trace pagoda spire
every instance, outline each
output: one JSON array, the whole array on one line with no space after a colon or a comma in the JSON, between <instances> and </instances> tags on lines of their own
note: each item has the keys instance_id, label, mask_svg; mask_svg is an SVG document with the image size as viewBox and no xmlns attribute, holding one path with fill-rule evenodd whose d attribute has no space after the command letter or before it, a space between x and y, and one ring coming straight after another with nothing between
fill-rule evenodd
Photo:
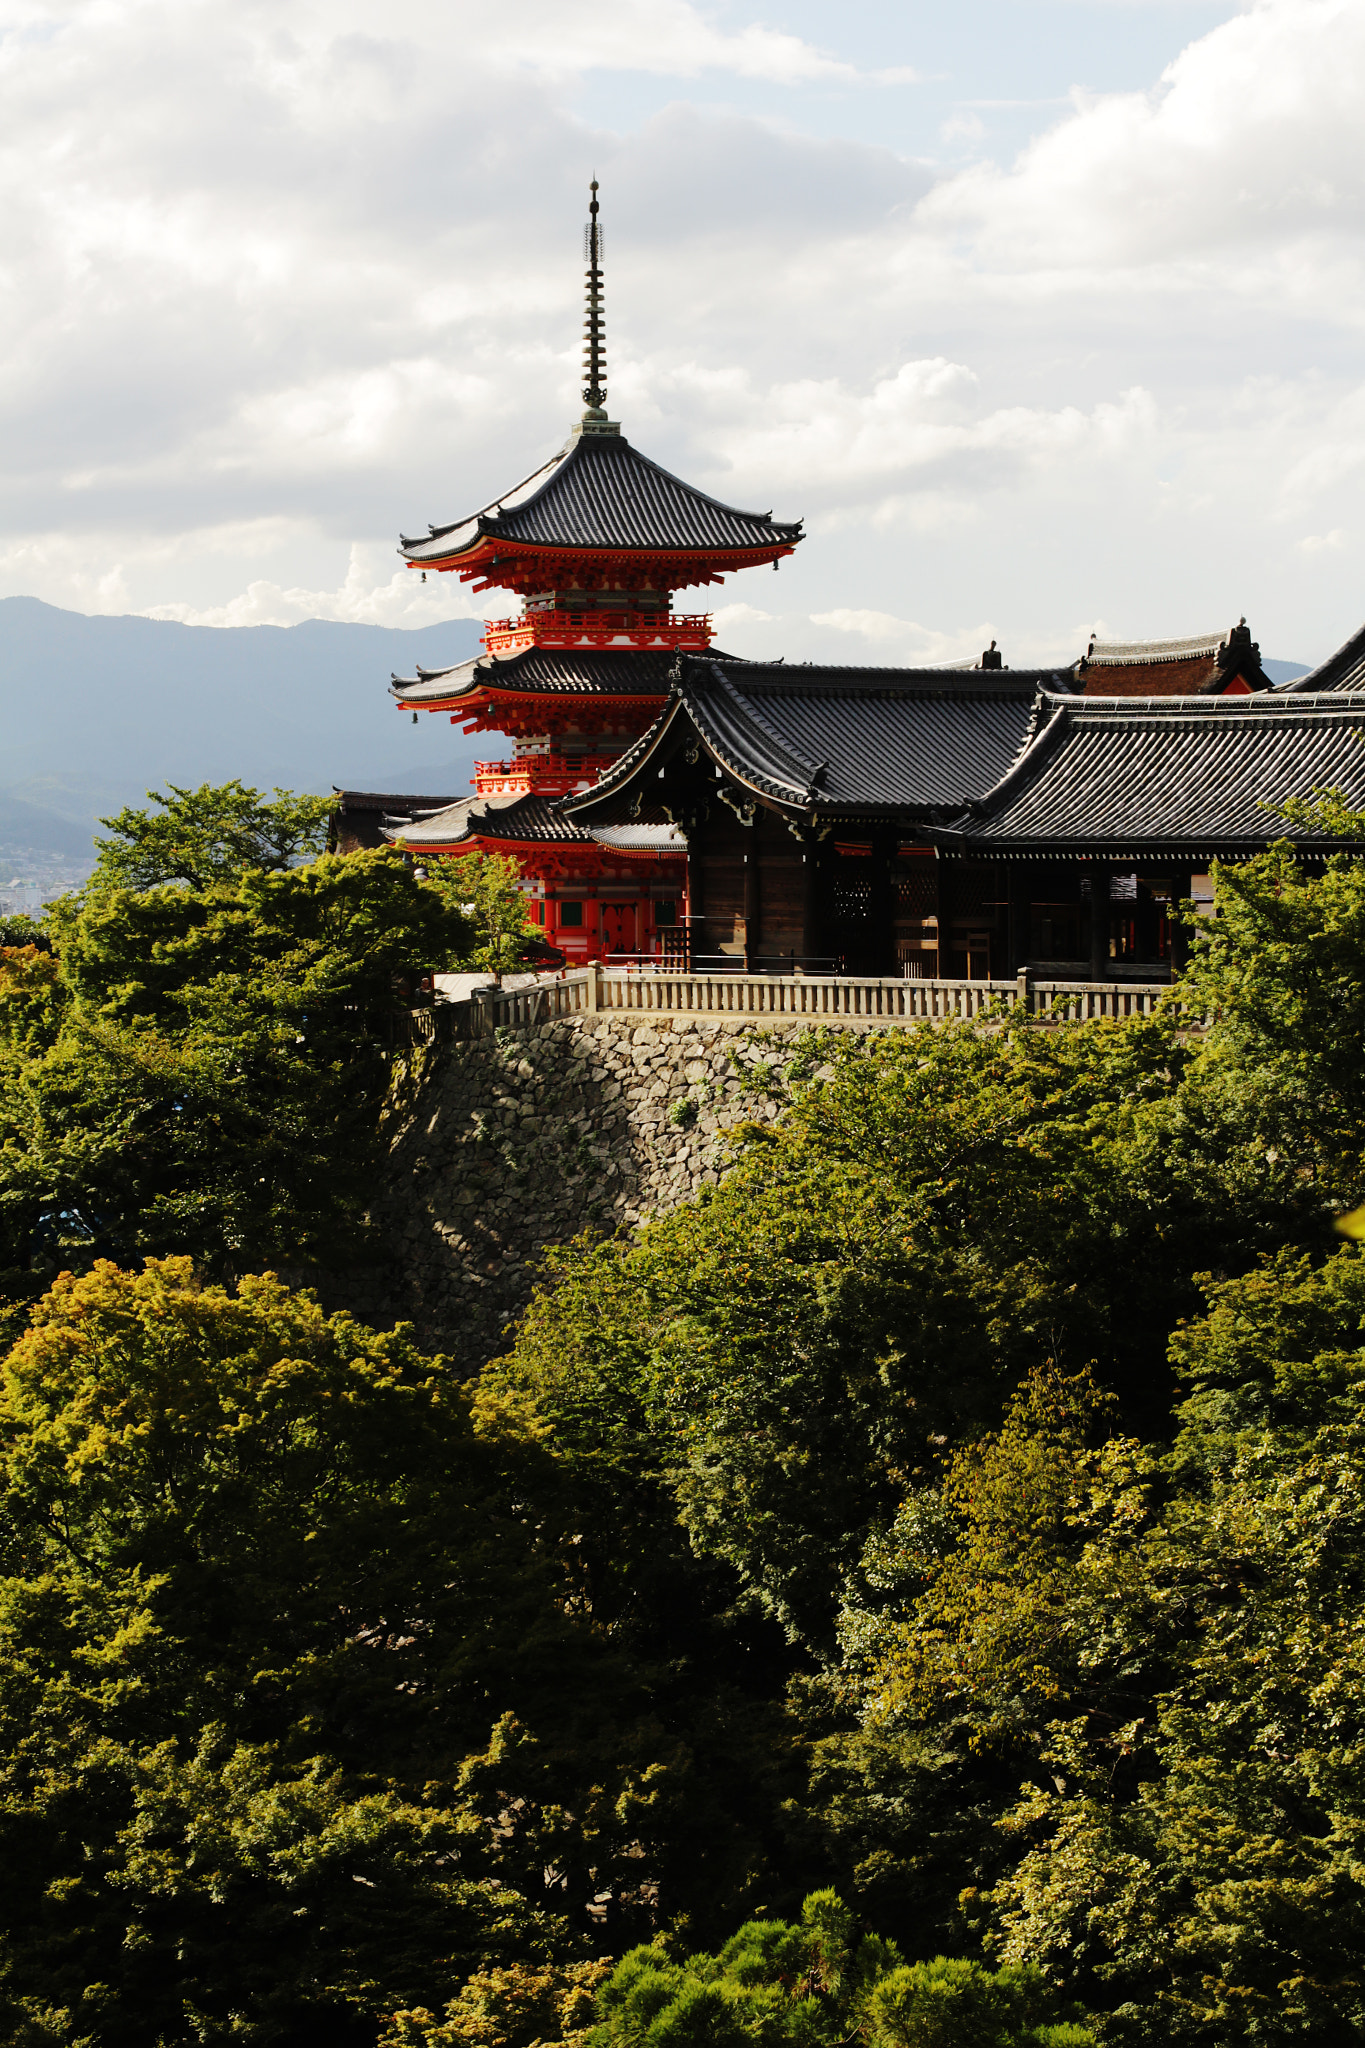
<instances>
[{"instance_id":1,"label":"pagoda spire","mask_svg":"<svg viewBox=\"0 0 1365 2048\"><path fill-rule=\"evenodd\" d=\"M587 380L582 396L588 410L584 415L585 420L605 420L606 386L605 321L602 266L603 236L599 221L598 182L594 176L591 182L590 218L584 229L584 255L587 260L583 371Z\"/></svg>"}]
</instances>

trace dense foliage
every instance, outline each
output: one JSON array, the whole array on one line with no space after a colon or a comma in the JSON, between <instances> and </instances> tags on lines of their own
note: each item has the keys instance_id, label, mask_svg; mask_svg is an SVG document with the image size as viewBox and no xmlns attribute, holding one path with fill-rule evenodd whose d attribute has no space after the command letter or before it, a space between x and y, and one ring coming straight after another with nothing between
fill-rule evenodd
<instances>
[{"instance_id":1,"label":"dense foliage","mask_svg":"<svg viewBox=\"0 0 1365 2048\"><path fill-rule=\"evenodd\" d=\"M236 881L247 870L283 871L316 857L325 848L333 798L275 790L270 798L235 779L229 784L188 790L169 784L170 796L148 792L157 810L129 807L100 822L110 836L95 839L97 859L89 890L95 895L118 889L143 891L166 884L180 884L192 889Z\"/></svg>"},{"instance_id":2,"label":"dense foliage","mask_svg":"<svg viewBox=\"0 0 1365 2048\"><path fill-rule=\"evenodd\" d=\"M421 879L398 853L304 859L306 818L247 859L237 796L175 792L218 865L173 875L168 844L124 821L118 858L135 861L0 950L0 1195L12 1296L0 1421L0 2013L20 2044L334 2043L367 2048L741 2048L741 2043L919 2048L1352 2043L1365 2034L1365 1262L1331 1227L1365 1195L1365 876L1345 860L1308 879L1280 852L1227 874L1171 1014L1143 1024L1051 1028L1006 1011L985 1026L770 1042L768 1080L783 1116L742 1130L718 1186L628 1237L561 1248L505 1356L464 1387L401 1330L377 1334L260 1272L359 1226L389 1069L366 1019L458 943L474 872Z\"/></svg>"},{"instance_id":3,"label":"dense foliage","mask_svg":"<svg viewBox=\"0 0 1365 2048\"><path fill-rule=\"evenodd\" d=\"M387 849L345 857L323 854L327 801L277 791L270 800L237 783L155 798L160 809L126 810L110 820L88 887L52 906L43 923L14 919L0 935L0 1261L11 1295L25 1291L18 1277L107 1253L122 1258L188 1250L215 1273L354 1256L377 1167L380 1118L390 1084L388 1019L425 973L475 953L483 926L440 880L420 878L401 853Z\"/></svg>"},{"instance_id":4,"label":"dense foliage","mask_svg":"<svg viewBox=\"0 0 1365 2048\"><path fill-rule=\"evenodd\" d=\"M452 916L453 943L441 965L453 969L469 967L491 973L513 972L524 964L528 944L536 935L530 921L528 902L515 859L478 852L455 858L431 861L421 874L426 886L435 892Z\"/></svg>"},{"instance_id":5,"label":"dense foliage","mask_svg":"<svg viewBox=\"0 0 1365 2048\"><path fill-rule=\"evenodd\" d=\"M602 2021L589 2038L590 2048L667 2048L707 2041L716 2048L740 2048L753 2040L828 2048L859 2038L874 2048L1091 2048L1095 2038L1089 2028L1055 2016L1060 2002L1038 1969L1008 1964L994 1971L973 1960L938 1957L906 1965L894 1943L858 1929L854 1917L831 1890L809 1895L795 1924L767 1918L745 1923L716 1956L697 1952L675 1961L661 1944L641 1946L624 1957L598 1995Z\"/></svg>"},{"instance_id":6,"label":"dense foliage","mask_svg":"<svg viewBox=\"0 0 1365 2048\"><path fill-rule=\"evenodd\" d=\"M388 1069L383 1033L395 976L423 962L445 942L445 913L396 854L384 851L278 870L255 869L199 888L112 889L59 904L49 918L50 954L23 947L0 950L0 1224L7 1267L67 1259L86 1245L127 1257L170 1248L191 1251L219 1270L242 1270L248 1261L308 1259L353 1226L363 1207Z\"/></svg>"}]
</instances>

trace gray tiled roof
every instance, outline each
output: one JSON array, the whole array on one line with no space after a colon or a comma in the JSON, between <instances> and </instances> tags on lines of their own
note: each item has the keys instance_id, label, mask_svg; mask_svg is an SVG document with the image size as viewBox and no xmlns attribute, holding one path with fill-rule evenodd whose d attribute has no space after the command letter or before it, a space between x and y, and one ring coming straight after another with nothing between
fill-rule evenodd
<instances>
[{"instance_id":1,"label":"gray tiled roof","mask_svg":"<svg viewBox=\"0 0 1365 2048\"><path fill-rule=\"evenodd\" d=\"M596 695L665 697L677 656L671 651L624 650L599 653L534 648L504 658L482 654L446 670L418 669L415 678L392 677L392 694L402 704L411 706L486 689L540 695Z\"/></svg>"},{"instance_id":2,"label":"gray tiled roof","mask_svg":"<svg viewBox=\"0 0 1365 2048\"><path fill-rule=\"evenodd\" d=\"M550 547L659 552L724 552L794 545L801 537L801 522L775 522L770 513L744 512L707 496L644 457L621 436L606 434L574 437L550 461L513 490L469 518L430 530L429 538L401 539L400 550L413 563L447 560L489 537Z\"/></svg>"},{"instance_id":3,"label":"gray tiled roof","mask_svg":"<svg viewBox=\"0 0 1365 2048\"><path fill-rule=\"evenodd\" d=\"M1365 691L1365 625L1323 662L1306 674L1276 686L1277 694L1294 695Z\"/></svg>"},{"instance_id":4,"label":"gray tiled roof","mask_svg":"<svg viewBox=\"0 0 1365 2048\"><path fill-rule=\"evenodd\" d=\"M1326 786L1340 786L1356 803L1365 803L1365 697L1259 695L1241 697L1133 699L1045 697L1045 720L1035 740L995 789L976 800L934 838L997 852L1075 851L1106 855L1162 850L1195 856L1256 851L1281 836L1326 845L1320 837L1288 826L1273 807Z\"/></svg>"},{"instance_id":5,"label":"gray tiled roof","mask_svg":"<svg viewBox=\"0 0 1365 2048\"><path fill-rule=\"evenodd\" d=\"M614 814L618 795L667 742L667 733L681 716L689 720L714 757L738 782L788 806L854 814L911 808L948 810L997 782L1030 737L1039 682L1061 686L1062 672L802 667L694 659L684 660L669 708L593 790L565 802L570 815Z\"/></svg>"},{"instance_id":6,"label":"gray tiled roof","mask_svg":"<svg viewBox=\"0 0 1365 2048\"><path fill-rule=\"evenodd\" d=\"M1138 642L1106 642L1092 638L1085 659L1090 666L1120 666L1161 663L1176 659L1186 659L1215 654L1229 640L1229 631L1225 630L1173 639Z\"/></svg>"},{"instance_id":7,"label":"gray tiled roof","mask_svg":"<svg viewBox=\"0 0 1365 2048\"><path fill-rule=\"evenodd\" d=\"M550 800L536 794L514 795L475 795L458 801L407 826L390 829L385 835L392 840L400 838L415 852L425 846L444 846L468 838L529 842L593 844L592 836L566 817Z\"/></svg>"}]
</instances>

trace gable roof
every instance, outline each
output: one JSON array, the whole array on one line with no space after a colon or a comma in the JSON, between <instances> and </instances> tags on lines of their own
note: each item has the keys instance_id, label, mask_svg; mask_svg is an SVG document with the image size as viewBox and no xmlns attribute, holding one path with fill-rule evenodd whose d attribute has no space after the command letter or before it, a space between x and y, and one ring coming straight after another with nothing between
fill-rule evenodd
<instances>
[{"instance_id":1,"label":"gable roof","mask_svg":"<svg viewBox=\"0 0 1365 2048\"><path fill-rule=\"evenodd\" d=\"M678 751L684 729L694 732L712 760L741 786L785 808L851 815L894 812L908 807L950 810L999 779L1030 736L1039 681L1065 689L1064 672L814 667L684 658L667 708L656 723L591 790L564 801L565 811L585 822L613 819L629 808L626 795Z\"/></svg>"},{"instance_id":2,"label":"gable roof","mask_svg":"<svg viewBox=\"0 0 1365 2048\"><path fill-rule=\"evenodd\" d=\"M1104 642L1093 639L1075 670L1085 695L1104 697L1139 697L1212 695L1269 689L1272 683L1261 668L1260 651L1243 619L1233 629L1177 639L1143 642Z\"/></svg>"},{"instance_id":3,"label":"gable roof","mask_svg":"<svg viewBox=\"0 0 1365 2048\"><path fill-rule=\"evenodd\" d=\"M456 566L490 540L556 550L601 550L649 553L723 553L788 550L802 538L802 522L775 522L770 513L747 512L727 505L690 486L635 450L625 438L616 433L576 433L548 462L508 493L463 520L430 529L428 538L401 538L399 551L413 564Z\"/></svg>"},{"instance_id":4,"label":"gable roof","mask_svg":"<svg viewBox=\"0 0 1365 2048\"><path fill-rule=\"evenodd\" d=\"M1196 858L1253 853L1284 837L1328 851L1336 842L1285 822L1274 806L1328 785L1341 787L1355 802L1365 804L1365 697L1265 695L1143 701L1065 697L1047 694L1040 731L997 787L967 805L959 817L925 835L958 851L988 854L1080 854L1105 858L1158 853Z\"/></svg>"}]
</instances>

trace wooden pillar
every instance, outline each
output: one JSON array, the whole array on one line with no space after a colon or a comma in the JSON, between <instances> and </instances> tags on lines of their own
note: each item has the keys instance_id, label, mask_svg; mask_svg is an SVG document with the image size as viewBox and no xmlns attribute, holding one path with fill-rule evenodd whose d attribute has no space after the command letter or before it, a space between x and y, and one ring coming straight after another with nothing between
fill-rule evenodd
<instances>
[{"instance_id":1,"label":"wooden pillar","mask_svg":"<svg viewBox=\"0 0 1365 2048\"><path fill-rule=\"evenodd\" d=\"M687 835L685 951L686 955L685 968L691 972L694 954L699 950L705 950L704 941L705 894L703 876L703 853L700 828L693 828Z\"/></svg>"},{"instance_id":2,"label":"wooden pillar","mask_svg":"<svg viewBox=\"0 0 1365 2048\"><path fill-rule=\"evenodd\" d=\"M1017 976L1028 964L1031 940L1032 883L1030 866L1024 861L1016 860L1008 863L1008 926L1009 972Z\"/></svg>"},{"instance_id":3,"label":"wooden pillar","mask_svg":"<svg viewBox=\"0 0 1365 2048\"><path fill-rule=\"evenodd\" d=\"M1186 869L1172 876L1171 925L1170 939L1172 973L1178 972L1188 963L1191 935L1183 923L1177 922L1176 911L1188 909L1192 888L1192 872Z\"/></svg>"},{"instance_id":4,"label":"wooden pillar","mask_svg":"<svg viewBox=\"0 0 1365 2048\"><path fill-rule=\"evenodd\" d=\"M895 941L896 881L894 870L899 841L897 834L876 834L872 838L870 916L872 939L872 972L885 979L896 974Z\"/></svg>"},{"instance_id":5,"label":"wooden pillar","mask_svg":"<svg viewBox=\"0 0 1365 2048\"><path fill-rule=\"evenodd\" d=\"M818 956L822 953L824 935L822 909L820 844L816 839L811 838L803 842L803 888L801 949L804 956Z\"/></svg>"},{"instance_id":6,"label":"wooden pillar","mask_svg":"<svg viewBox=\"0 0 1365 2048\"><path fill-rule=\"evenodd\" d=\"M1104 982L1113 978L1109 955L1110 935L1110 869L1107 864L1095 863L1090 866L1091 891L1090 978L1092 982Z\"/></svg>"},{"instance_id":7,"label":"wooden pillar","mask_svg":"<svg viewBox=\"0 0 1365 2048\"><path fill-rule=\"evenodd\" d=\"M761 906L760 895L760 871L757 829L750 828L748 848L744 855L743 892L743 905L745 925L744 967L746 974L757 971L757 947Z\"/></svg>"},{"instance_id":8,"label":"wooden pillar","mask_svg":"<svg viewBox=\"0 0 1365 2048\"><path fill-rule=\"evenodd\" d=\"M942 979L949 979L953 953L962 951L953 927L954 910L960 893L956 885L958 864L951 860L940 857L937 862L938 928L939 941L938 962L938 976Z\"/></svg>"}]
</instances>

